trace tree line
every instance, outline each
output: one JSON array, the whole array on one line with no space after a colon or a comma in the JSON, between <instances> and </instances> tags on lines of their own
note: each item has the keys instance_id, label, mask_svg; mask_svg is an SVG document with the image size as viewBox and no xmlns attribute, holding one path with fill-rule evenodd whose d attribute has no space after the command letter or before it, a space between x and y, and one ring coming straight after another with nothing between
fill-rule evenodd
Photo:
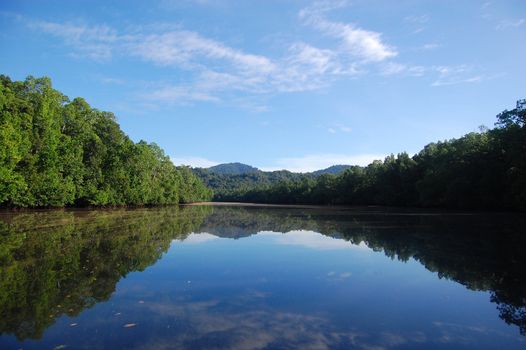
<instances>
[{"instance_id":1,"label":"tree line","mask_svg":"<svg viewBox=\"0 0 526 350\"><path fill-rule=\"evenodd\" d=\"M13 81L5 75L0 75L0 207L116 206L127 205L151 205L183 203L210 199L212 192L186 167L176 167L157 144L141 141L135 143L121 130L114 114L92 108L83 98L76 98L70 101L68 97L52 88L51 79L29 77L24 81Z\"/></svg>"},{"instance_id":2,"label":"tree line","mask_svg":"<svg viewBox=\"0 0 526 350\"><path fill-rule=\"evenodd\" d=\"M193 168L192 170L207 186L213 190L213 201L227 202L230 201L242 201L242 198L249 192L255 189L266 189L277 183L295 181L308 177L315 177L311 174L305 174L293 173L286 170L266 172L260 170L242 173L219 173L206 168Z\"/></svg>"},{"instance_id":3,"label":"tree line","mask_svg":"<svg viewBox=\"0 0 526 350\"><path fill-rule=\"evenodd\" d=\"M497 115L497 121L493 129L482 128L481 132L473 132L459 138L429 144L412 157L405 152L375 161L365 167L353 166L338 175L326 174L315 176L311 174L283 174L274 178L261 174L230 175L214 174L200 170L195 172L215 191L214 200L268 203L299 204L348 205L376 205L508 210L526 210L526 100L519 100L514 110L506 110Z\"/></svg>"}]
</instances>

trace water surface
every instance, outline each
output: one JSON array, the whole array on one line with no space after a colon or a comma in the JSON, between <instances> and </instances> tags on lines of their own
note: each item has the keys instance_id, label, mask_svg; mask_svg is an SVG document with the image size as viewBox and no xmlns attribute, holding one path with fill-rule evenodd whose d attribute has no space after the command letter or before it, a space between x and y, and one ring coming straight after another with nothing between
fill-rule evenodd
<instances>
[{"instance_id":1,"label":"water surface","mask_svg":"<svg viewBox=\"0 0 526 350\"><path fill-rule=\"evenodd\" d=\"M52 211L0 214L0 348L5 349L278 349L526 349L526 287L525 220L521 215L460 213L415 212L365 208L355 209L225 207L178 207L155 209L93 211Z\"/></svg>"}]
</instances>

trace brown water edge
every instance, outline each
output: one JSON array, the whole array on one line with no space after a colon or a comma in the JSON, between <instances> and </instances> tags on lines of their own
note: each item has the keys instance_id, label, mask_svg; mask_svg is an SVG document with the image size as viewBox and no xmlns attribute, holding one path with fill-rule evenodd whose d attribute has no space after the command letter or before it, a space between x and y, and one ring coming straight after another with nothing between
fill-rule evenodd
<instances>
[{"instance_id":1,"label":"brown water edge","mask_svg":"<svg viewBox=\"0 0 526 350\"><path fill-rule=\"evenodd\" d=\"M197 202L193 203L181 204L183 206L229 206L252 207L257 207L292 208L322 208L347 209L352 209L365 208L363 207L337 206L322 205L288 204L271 204L261 203L239 202Z\"/></svg>"},{"instance_id":2,"label":"brown water edge","mask_svg":"<svg viewBox=\"0 0 526 350\"><path fill-rule=\"evenodd\" d=\"M328 211L346 211L353 214L370 214L393 215L437 215L460 216L483 215L487 214L493 216L505 216L509 215L514 216L518 214L515 212L510 212L470 210L460 210L440 208L404 207L395 207L376 205L361 206L331 205L286 204L273 204L245 202L196 202L192 203L178 204L181 206L204 206L227 207L244 207L263 208L316 209L320 209Z\"/></svg>"}]
</instances>

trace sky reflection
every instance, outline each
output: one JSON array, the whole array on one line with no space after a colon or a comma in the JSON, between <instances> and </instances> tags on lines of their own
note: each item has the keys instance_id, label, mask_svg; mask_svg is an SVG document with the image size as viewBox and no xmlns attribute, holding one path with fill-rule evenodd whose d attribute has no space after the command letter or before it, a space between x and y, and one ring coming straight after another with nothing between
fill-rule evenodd
<instances>
[{"instance_id":1,"label":"sky reflection","mask_svg":"<svg viewBox=\"0 0 526 350\"><path fill-rule=\"evenodd\" d=\"M29 217L9 219L2 237L0 304L5 319L1 322L0 347L4 349L91 349L114 348L143 349L409 349L420 348L443 349L523 349L526 343L516 327L507 326L492 298L508 291L502 284L493 293L490 276L500 273L475 274L470 271L479 265L487 271L496 268L481 255L476 261L467 260L462 238L445 240L450 250L437 255L449 264L435 258L438 240L449 232L444 227L461 229L461 224L431 225L426 220L445 220L441 218L381 216L353 217L347 213L328 212L319 217L310 212L287 210L275 211L215 208L213 212L187 208L179 212L154 210L115 215L49 218L60 225L42 225L43 231L32 231ZM442 227L436 235L425 228ZM442 277L447 273L465 283ZM517 305L501 303L509 308ZM515 271L513 265L505 271ZM476 283L468 282L474 276Z\"/></svg>"}]
</instances>

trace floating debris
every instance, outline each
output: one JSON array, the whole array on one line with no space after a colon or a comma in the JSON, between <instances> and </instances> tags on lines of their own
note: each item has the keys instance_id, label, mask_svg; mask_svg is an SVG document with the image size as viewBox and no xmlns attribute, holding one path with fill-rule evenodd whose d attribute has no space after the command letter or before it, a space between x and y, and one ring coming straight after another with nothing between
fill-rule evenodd
<instances>
[{"instance_id":1,"label":"floating debris","mask_svg":"<svg viewBox=\"0 0 526 350\"><path fill-rule=\"evenodd\" d=\"M134 323L130 323L126 324L123 326L125 328L129 328L134 327L138 324Z\"/></svg>"},{"instance_id":2,"label":"floating debris","mask_svg":"<svg viewBox=\"0 0 526 350\"><path fill-rule=\"evenodd\" d=\"M141 300L139 301L138 302L138 303L143 304L145 303L143 302L145 301Z\"/></svg>"},{"instance_id":3,"label":"floating debris","mask_svg":"<svg viewBox=\"0 0 526 350\"><path fill-rule=\"evenodd\" d=\"M78 323L71 323L70 326L73 327L78 325Z\"/></svg>"},{"instance_id":4,"label":"floating debris","mask_svg":"<svg viewBox=\"0 0 526 350\"><path fill-rule=\"evenodd\" d=\"M117 312L116 314L115 312L115 316L117 316L121 315L121 312Z\"/></svg>"},{"instance_id":5,"label":"floating debris","mask_svg":"<svg viewBox=\"0 0 526 350\"><path fill-rule=\"evenodd\" d=\"M58 350L63 349L67 347L67 345L62 344L57 346L56 346L52 349L54 350Z\"/></svg>"}]
</instances>

